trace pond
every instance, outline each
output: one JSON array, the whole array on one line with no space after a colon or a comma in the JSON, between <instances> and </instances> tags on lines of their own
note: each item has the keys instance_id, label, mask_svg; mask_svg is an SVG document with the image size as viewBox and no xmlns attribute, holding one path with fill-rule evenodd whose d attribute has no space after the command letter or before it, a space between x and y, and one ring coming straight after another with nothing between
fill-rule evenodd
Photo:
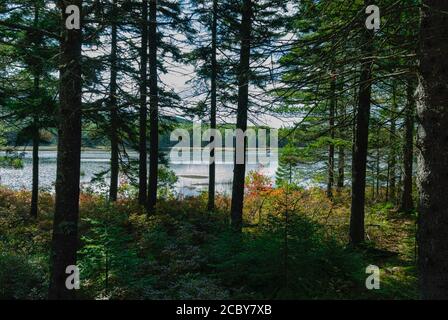
<instances>
[{"instance_id":1,"label":"pond","mask_svg":"<svg viewBox=\"0 0 448 320\"><path fill-rule=\"evenodd\" d=\"M202 191L207 190L208 182L208 164L194 164L185 162L185 163L169 164L170 169L174 171L178 178L176 186L176 193L181 196L197 195ZM32 182L32 153L27 150L24 154L24 165L22 169L4 168L0 168L0 185L13 189L30 189ZM90 185L93 177L97 174L108 170L110 161L110 153L106 151L83 151L81 159L81 183L82 187L86 187ZM39 151L40 163L40 189L46 191L53 191L56 178L56 165L57 153L54 151ZM216 192L227 194L231 193L233 170L233 162L216 163ZM269 156L271 161L270 165L265 167L255 164L248 164L246 172L253 170L259 170L265 175L271 177L275 182L275 175L278 165L277 158L277 151L273 151ZM136 160L138 157L138 153L132 152L128 154L130 158ZM109 177L106 174L106 183ZM250 153L256 151L247 151Z\"/></svg>"}]
</instances>

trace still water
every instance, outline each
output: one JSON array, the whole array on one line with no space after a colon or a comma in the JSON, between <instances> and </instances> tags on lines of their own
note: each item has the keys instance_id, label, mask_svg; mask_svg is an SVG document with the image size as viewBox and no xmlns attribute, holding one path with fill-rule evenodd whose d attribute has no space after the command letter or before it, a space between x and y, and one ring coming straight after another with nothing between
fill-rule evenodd
<instances>
[{"instance_id":1,"label":"still water","mask_svg":"<svg viewBox=\"0 0 448 320\"><path fill-rule=\"evenodd\" d=\"M194 164L186 162L184 163L169 164L170 169L174 171L178 178L176 186L176 192L178 195L185 196L195 195L207 189L208 179L208 164ZM82 153L81 164L81 183L82 187L88 187L91 183L92 178L97 174L109 170L110 154L106 151L86 151ZM32 156L31 152L24 152L24 166L22 169L0 168L0 185L14 189L30 189L32 181ZM57 155L55 151L40 151L39 155L40 159L39 173L40 179L40 189L46 191L53 191L56 178L56 157ZM233 173L233 162L216 163L216 191L220 193L230 193ZM247 172L254 170L259 170L265 175L271 177L274 182L275 176L278 165L278 160L277 151L273 151L270 155L270 165L264 166L253 164L247 164ZM130 159L138 159L137 153L129 153ZM119 179L124 180L127 178L123 176ZM109 177L106 175L106 183ZM247 151L250 153L256 151Z\"/></svg>"}]
</instances>

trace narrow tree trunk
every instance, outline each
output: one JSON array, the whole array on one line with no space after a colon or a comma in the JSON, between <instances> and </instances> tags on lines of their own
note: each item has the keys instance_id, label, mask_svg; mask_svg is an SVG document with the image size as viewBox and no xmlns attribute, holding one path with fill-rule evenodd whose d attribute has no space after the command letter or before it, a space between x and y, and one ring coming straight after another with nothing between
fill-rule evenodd
<instances>
[{"instance_id":1,"label":"narrow tree trunk","mask_svg":"<svg viewBox=\"0 0 448 320\"><path fill-rule=\"evenodd\" d=\"M398 202L398 200L402 198L402 188L403 182L402 177L403 173L401 168L398 164L398 171L396 183L396 204L400 204ZM397 157L397 163L399 164L403 163L403 156L400 154L398 154Z\"/></svg>"},{"instance_id":2,"label":"narrow tree trunk","mask_svg":"<svg viewBox=\"0 0 448 320\"><path fill-rule=\"evenodd\" d=\"M240 33L241 48L240 55L240 61L238 78L238 96L237 119L236 128L241 130L242 132L246 132L247 126L249 94L249 85L251 33L252 4L251 0L244 0L242 7L242 17ZM235 153L235 158L233 178L231 209L231 223L235 231L241 232L242 228L242 223L244 192L245 168L246 139L244 139L243 159L244 159L243 163L238 164L236 160L237 156Z\"/></svg>"},{"instance_id":3,"label":"narrow tree trunk","mask_svg":"<svg viewBox=\"0 0 448 320\"><path fill-rule=\"evenodd\" d=\"M337 188L340 190L344 188L345 172L345 150L344 146L339 146L338 151L338 173Z\"/></svg>"},{"instance_id":4,"label":"narrow tree trunk","mask_svg":"<svg viewBox=\"0 0 448 320\"><path fill-rule=\"evenodd\" d=\"M394 81L393 85L392 102L391 114L390 137L389 139L390 151L388 164L390 169L388 179L389 177L389 197L391 202L394 203L396 202L396 161L397 157L396 150L396 116L398 107L397 106L396 88L396 84Z\"/></svg>"},{"instance_id":5,"label":"narrow tree trunk","mask_svg":"<svg viewBox=\"0 0 448 320\"><path fill-rule=\"evenodd\" d=\"M344 188L345 172L345 147L341 144L338 148L338 169L337 188L340 190ZM342 119L340 126L341 129L339 131L340 139L344 139L344 135L343 131L344 131L343 121L345 121L346 112L346 108L344 104L340 102L340 111L339 118Z\"/></svg>"},{"instance_id":6,"label":"narrow tree trunk","mask_svg":"<svg viewBox=\"0 0 448 320\"><path fill-rule=\"evenodd\" d=\"M217 17L218 5L217 0L213 0L213 11L212 34L212 46L211 69L211 105L210 122L210 126L212 130L216 130L216 120L217 98L217 87L216 83L217 79ZM215 166L216 158L209 166L208 206L208 211L213 211L215 208ZM215 154L215 150L214 145L210 153L210 157L214 158ZM212 138L211 142L216 139Z\"/></svg>"},{"instance_id":7,"label":"narrow tree trunk","mask_svg":"<svg viewBox=\"0 0 448 320\"><path fill-rule=\"evenodd\" d=\"M147 206L147 83L148 49L148 0L142 0L142 14L141 37L141 50L140 57L141 61L140 72L140 98L139 131L139 204L142 205Z\"/></svg>"},{"instance_id":8,"label":"narrow tree trunk","mask_svg":"<svg viewBox=\"0 0 448 320\"><path fill-rule=\"evenodd\" d=\"M407 103L405 113L405 138L403 150L403 189L401 201L401 206L400 211L407 213L412 212L414 208L412 196L413 172L413 159L414 121L414 88L412 84L411 80L408 80L407 87Z\"/></svg>"},{"instance_id":9,"label":"narrow tree trunk","mask_svg":"<svg viewBox=\"0 0 448 320\"><path fill-rule=\"evenodd\" d=\"M364 28L364 42L362 50L364 58L362 63L360 79L359 96L356 120L356 130L354 142L354 146L352 164L352 198L351 207L350 230L350 243L354 245L358 245L364 242L365 231L364 222L365 210L364 212L365 198L366 172L368 137L370 112L372 72L373 62L371 57L373 52L373 32ZM370 0L365 0L365 6L370 5Z\"/></svg>"},{"instance_id":10,"label":"narrow tree trunk","mask_svg":"<svg viewBox=\"0 0 448 320\"><path fill-rule=\"evenodd\" d=\"M425 299L448 299L448 244L447 240L448 228L448 208L447 204L448 186L448 137L447 133L448 123L448 111L447 107L448 95L448 66L447 62L448 50L448 36L446 27L448 7L448 1L442 0L423 0L420 36L420 65L417 114L419 126L418 133L418 183L420 196L418 209L419 215L418 242L419 242L418 257L419 281L421 297Z\"/></svg>"},{"instance_id":11,"label":"narrow tree trunk","mask_svg":"<svg viewBox=\"0 0 448 320\"><path fill-rule=\"evenodd\" d=\"M386 202L389 201L389 179L387 179L386 182L386 191L385 200ZM388 165L387 170L387 176L388 178L390 174L389 173L390 168Z\"/></svg>"},{"instance_id":12,"label":"narrow tree trunk","mask_svg":"<svg viewBox=\"0 0 448 320\"><path fill-rule=\"evenodd\" d=\"M82 0L58 1L62 14L62 33L60 63L60 91L59 95L60 105L58 139L58 148L55 210L53 228L50 274L49 299L75 299L75 291L67 289L65 283L67 275L65 272L68 265L76 265L76 254L78 246L78 232L80 176L81 138L81 98L82 94L81 59L82 31L77 29L69 30L65 29L65 21L69 15L65 13L67 5L77 5L81 11L82 5Z\"/></svg>"},{"instance_id":13,"label":"narrow tree trunk","mask_svg":"<svg viewBox=\"0 0 448 320\"><path fill-rule=\"evenodd\" d=\"M376 148L376 159L375 163L376 169L375 167L376 183L376 195L375 200L377 200L379 199L380 187L380 161L381 157L380 152L379 140L378 140ZM379 134L380 130L378 127L377 134L379 138Z\"/></svg>"},{"instance_id":14,"label":"narrow tree trunk","mask_svg":"<svg viewBox=\"0 0 448 320\"><path fill-rule=\"evenodd\" d=\"M329 111L329 125L330 135L331 141L329 145L328 162L328 175L327 192L327 196L332 199L333 195L334 175L335 158L334 160L335 148L333 142L335 138L335 122L336 98L336 80L332 78L331 85L331 89L330 87L331 93Z\"/></svg>"},{"instance_id":15,"label":"narrow tree trunk","mask_svg":"<svg viewBox=\"0 0 448 320\"><path fill-rule=\"evenodd\" d=\"M111 38L111 51L110 60L111 68L110 79L109 106L111 119L110 126L111 159L111 169L110 188L109 197L110 201L117 201L119 168L119 148L118 125L117 87L117 24L115 20L117 18L116 9L117 5L116 0L113 0Z\"/></svg>"},{"instance_id":16,"label":"narrow tree trunk","mask_svg":"<svg viewBox=\"0 0 448 320\"><path fill-rule=\"evenodd\" d=\"M158 86L157 63L157 0L150 0L150 4L149 13L150 17L149 32L149 53L150 75L150 146L151 150L150 155L150 165L148 189L148 208L149 212L154 212L156 204L157 198L158 170L158 148L159 143L158 120Z\"/></svg>"},{"instance_id":17,"label":"narrow tree trunk","mask_svg":"<svg viewBox=\"0 0 448 320\"><path fill-rule=\"evenodd\" d=\"M38 213L38 208L39 186L39 143L40 139L39 132L39 117L37 108L40 106L33 106L36 108L35 113L33 119L33 133L32 142L33 146L32 157L32 192L30 212L30 216L37 219ZM37 100L40 94L40 70L39 66L33 66L37 69L34 75L34 96ZM39 5L37 2L35 5L34 18L34 23L35 27L38 27L39 19Z\"/></svg>"},{"instance_id":18,"label":"narrow tree trunk","mask_svg":"<svg viewBox=\"0 0 448 320\"><path fill-rule=\"evenodd\" d=\"M376 181L375 166L372 166L371 175L372 173L372 191L371 198L372 202L374 202L376 198Z\"/></svg>"},{"instance_id":19,"label":"narrow tree trunk","mask_svg":"<svg viewBox=\"0 0 448 320\"><path fill-rule=\"evenodd\" d=\"M33 135L32 140L33 146L32 157L32 192L30 214L32 218L37 218L38 214L38 208L39 186L39 144L40 140L39 131L38 118L36 115L33 121Z\"/></svg>"}]
</instances>

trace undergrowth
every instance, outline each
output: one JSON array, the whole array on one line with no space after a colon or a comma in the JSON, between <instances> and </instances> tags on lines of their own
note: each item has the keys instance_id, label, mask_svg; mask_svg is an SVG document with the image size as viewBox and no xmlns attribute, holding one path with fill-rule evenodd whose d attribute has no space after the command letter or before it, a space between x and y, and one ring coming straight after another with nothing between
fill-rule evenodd
<instances>
[{"instance_id":1,"label":"undergrowth","mask_svg":"<svg viewBox=\"0 0 448 320\"><path fill-rule=\"evenodd\" d=\"M237 235L229 227L227 198L218 196L216 212L206 212L206 195L181 200L167 199L160 202L156 214L150 216L131 198L121 198L114 204L107 203L101 196L83 193L80 204L80 248L78 252L78 263L81 273L81 288L77 297L85 299L391 299L416 298L414 260L414 217L402 216L383 204L376 204L368 207L366 218L368 242L363 250L347 247L348 215L347 192L341 192L330 202L322 190L275 189L254 178L248 185L245 206L245 222L242 234ZM0 189L0 299L45 299L48 285L48 260L51 237L53 198L48 194L41 194L38 220L28 218L29 193ZM370 263L381 267L381 290L367 290L365 286L365 269Z\"/></svg>"}]
</instances>

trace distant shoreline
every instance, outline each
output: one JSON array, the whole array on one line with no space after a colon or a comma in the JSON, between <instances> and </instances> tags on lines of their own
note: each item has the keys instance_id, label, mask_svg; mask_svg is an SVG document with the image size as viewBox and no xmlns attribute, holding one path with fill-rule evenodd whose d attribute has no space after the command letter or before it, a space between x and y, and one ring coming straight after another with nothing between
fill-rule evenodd
<instances>
[{"instance_id":1,"label":"distant shoreline","mask_svg":"<svg viewBox=\"0 0 448 320\"><path fill-rule=\"evenodd\" d=\"M11 149L18 152L32 152L32 146L8 146L6 147L0 147L0 153ZM81 150L83 152L93 152L97 151L110 152L110 148L105 146L101 147L82 147ZM38 151L52 151L57 152L57 146L40 146ZM174 148L181 148L177 147L164 147L159 149L162 151L168 151ZM234 150L231 148L216 148L217 152L218 151ZM204 150L205 146L201 148L191 147L190 150ZM280 150L283 148L266 148L268 150ZM248 148L247 151L252 151L257 150L257 148ZM133 152L138 152L137 150L127 149L128 151ZM264 150L265 148L261 148Z\"/></svg>"}]
</instances>

